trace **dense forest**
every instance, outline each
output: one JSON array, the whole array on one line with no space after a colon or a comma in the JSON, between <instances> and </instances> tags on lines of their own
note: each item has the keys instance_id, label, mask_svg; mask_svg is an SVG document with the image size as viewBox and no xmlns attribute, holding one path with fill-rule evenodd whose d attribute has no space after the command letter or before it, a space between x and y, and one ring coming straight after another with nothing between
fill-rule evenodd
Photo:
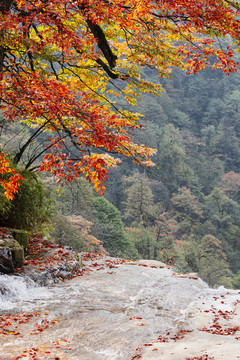
<instances>
[{"instance_id":1,"label":"dense forest","mask_svg":"<svg viewBox=\"0 0 240 360\"><path fill-rule=\"evenodd\" d=\"M127 162L112 174L106 196L121 212L127 235L134 243L140 256L158 259L175 264L180 271L197 271L203 279L212 285L217 284L234 285L239 287L240 253L239 232L240 228L239 187L240 183L239 168L239 73L226 78L221 72L208 70L194 76L188 76L181 72L175 72L172 80L162 82L166 91L160 98L145 96L141 99L139 111L145 114L144 124L147 130L141 134L143 143L156 147L158 151L154 159L156 166L152 171L147 172L143 169L131 168ZM148 70L147 76L152 76Z\"/></svg>"},{"instance_id":2,"label":"dense forest","mask_svg":"<svg viewBox=\"0 0 240 360\"><path fill-rule=\"evenodd\" d=\"M180 272L192 271L196 272L211 285L220 284L239 287L240 255L240 209L239 138L240 110L239 106L240 84L240 74L227 77L219 71L207 70L195 76L188 76L179 71L174 72L173 79L162 82L165 91L160 97L143 95L135 110L145 115L143 122L146 131L133 134L138 141L158 149L154 159L155 167L150 170L134 165L129 159L110 172L105 198L94 198L90 207L94 224L92 231L95 236L103 241L104 247L113 255L157 259L175 265ZM87 193L82 184L79 188L73 185L64 191L62 198L62 214L84 214L87 218L90 214L89 207L90 194L83 200ZM153 80L154 73L146 69L145 76Z\"/></svg>"},{"instance_id":3,"label":"dense forest","mask_svg":"<svg viewBox=\"0 0 240 360\"><path fill-rule=\"evenodd\" d=\"M141 121L145 131L134 132L133 136L137 142L156 148L157 152L153 159L156 166L150 169L136 165L129 158L110 171L104 196L99 196L83 178L77 179L67 186L58 185L49 178L42 178L43 183L37 181L36 173L26 172L24 176L29 178L13 201L4 200L2 204L2 218L13 226L38 230L39 228L58 243L70 245L76 250L95 251L105 251L112 255L135 259L139 258L156 259L175 266L179 272L196 272L211 285L224 285L230 287L240 287L240 177L239 170L240 146L239 142L240 128L240 77L238 73L226 77L222 72L208 69L194 76L189 76L180 71L174 71L172 80L157 79L153 71L145 67L144 74L148 81L160 81L165 91L160 96L141 94L136 107L125 105L130 110L145 114ZM30 130L20 125L12 124L2 128L1 143L13 152L21 148ZM33 141L26 155L25 163L41 148L41 136L47 135L42 135Z\"/></svg>"}]
</instances>

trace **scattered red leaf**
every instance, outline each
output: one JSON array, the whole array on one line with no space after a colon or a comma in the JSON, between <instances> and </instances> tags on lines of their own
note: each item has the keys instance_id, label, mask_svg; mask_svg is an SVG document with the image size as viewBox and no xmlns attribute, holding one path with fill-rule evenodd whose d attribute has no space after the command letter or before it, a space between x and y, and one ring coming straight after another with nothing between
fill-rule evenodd
<instances>
[{"instance_id":1,"label":"scattered red leaf","mask_svg":"<svg viewBox=\"0 0 240 360\"><path fill-rule=\"evenodd\" d=\"M136 320L134 319L138 320L143 318L141 317L132 317L128 319L131 320Z\"/></svg>"}]
</instances>

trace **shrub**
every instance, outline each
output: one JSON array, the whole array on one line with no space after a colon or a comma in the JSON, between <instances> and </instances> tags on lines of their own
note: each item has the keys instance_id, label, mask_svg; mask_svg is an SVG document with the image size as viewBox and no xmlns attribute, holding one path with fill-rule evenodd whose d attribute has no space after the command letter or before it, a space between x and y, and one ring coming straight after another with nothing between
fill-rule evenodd
<instances>
[{"instance_id":1,"label":"shrub","mask_svg":"<svg viewBox=\"0 0 240 360\"><path fill-rule=\"evenodd\" d=\"M37 178L36 174L30 172L25 170L20 173L24 177L24 181L15 197L12 201L8 200L2 201L0 205L0 225L33 231L42 231L45 225L51 222L51 218L55 212L55 207L52 199L50 193L42 182ZM2 191L0 194L1 199L5 198Z\"/></svg>"}]
</instances>

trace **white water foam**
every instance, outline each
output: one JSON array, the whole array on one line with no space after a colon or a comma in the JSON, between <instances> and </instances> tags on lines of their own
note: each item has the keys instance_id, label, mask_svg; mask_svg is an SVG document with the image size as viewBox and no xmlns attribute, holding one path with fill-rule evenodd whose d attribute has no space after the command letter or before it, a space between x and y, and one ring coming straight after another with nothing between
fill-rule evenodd
<instances>
[{"instance_id":1,"label":"white water foam","mask_svg":"<svg viewBox=\"0 0 240 360\"><path fill-rule=\"evenodd\" d=\"M38 286L34 281L27 277L4 275L0 275L0 312L10 310L16 307L21 303L29 304L38 300L42 299L46 297L48 292L47 288L43 288Z\"/></svg>"}]
</instances>

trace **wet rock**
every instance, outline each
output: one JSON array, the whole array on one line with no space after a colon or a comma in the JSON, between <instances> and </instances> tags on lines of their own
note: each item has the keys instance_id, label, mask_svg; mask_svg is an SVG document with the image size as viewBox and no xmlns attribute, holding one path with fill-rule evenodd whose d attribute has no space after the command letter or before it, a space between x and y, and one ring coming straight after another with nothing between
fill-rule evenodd
<instances>
[{"instance_id":1,"label":"wet rock","mask_svg":"<svg viewBox=\"0 0 240 360\"><path fill-rule=\"evenodd\" d=\"M26 275L36 283L41 286L45 286L49 285L72 278L81 267L81 264L77 261L71 261L66 263L65 263L57 265L57 266L46 268L40 272L36 270L25 271L24 273L25 277Z\"/></svg>"},{"instance_id":2,"label":"wet rock","mask_svg":"<svg viewBox=\"0 0 240 360\"><path fill-rule=\"evenodd\" d=\"M14 268L12 258L12 254L10 249L8 248L0 248L0 272L4 274L8 274L13 272L14 270Z\"/></svg>"},{"instance_id":3,"label":"wet rock","mask_svg":"<svg viewBox=\"0 0 240 360\"><path fill-rule=\"evenodd\" d=\"M4 239L0 239L0 249L9 248L11 251L12 255L12 259L14 267L21 267L24 263L24 250L22 246L14 239L8 238Z\"/></svg>"}]
</instances>

